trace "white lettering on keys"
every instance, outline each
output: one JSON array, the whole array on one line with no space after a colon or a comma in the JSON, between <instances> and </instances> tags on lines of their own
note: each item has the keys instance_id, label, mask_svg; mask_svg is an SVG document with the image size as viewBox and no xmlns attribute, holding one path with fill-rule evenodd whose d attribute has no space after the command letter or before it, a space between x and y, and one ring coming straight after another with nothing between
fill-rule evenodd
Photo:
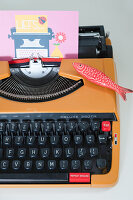
<instances>
[{"instance_id":1,"label":"white lettering on keys","mask_svg":"<svg viewBox=\"0 0 133 200\"><path fill-rule=\"evenodd\" d=\"M34 148L31 153L34 154L36 154L36 152Z\"/></svg>"},{"instance_id":2,"label":"white lettering on keys","mask_svg":"<svg viewBox=\"0 0 133 200\"><path fill-rule=\"evenodd\" d=\"M54 153L59 154L59 149L56 149L56 152Z\"/></svg>"},{"instance_id":3,"label":"white lettering on keys","mask_svg":"<svg viewBox=\"0 0 133 200\"><path fill-rule=\"evenodd\" d=\"M5 140L5 142L9 142L10 138L8 137L6 137Z\"/></svg>"},{"instance_id":4,"label":"white lettering on keys","mask_svg":"<svg viewBox=\"0 0 133 200\"><path fill-rule=\"evenodd\" d=\"M71 152L69 148L67 152L70 156L71 154Z\"/></svg>"},{"instance_id":5,"label":"white lettering on keys","mask_svg":"<svg viewBox=\"0 0 133 200\"><path fill-rule=\"evenodd\" d=\"M30 167L30 162L27 162L27 167Z\"/></svg>"},{"instance_id":6,"label":"white lettering on keys","mask_svg":"<svg viewBox=\"0 0 133 200\"><path fill-rule=\"evenodd\" d=\"M2 163L3 167L6 167L6 162L4 162Z\"/></svg>"},{"instance_id":7,"label":"white lettering on keys","mask_svg":"<svg viewBox=\"0 0 133 200\"><path fill-rule=\"evenodd\" d=\"M18 167L19 163L18 161L15 161L14 165L16 166L14 167Z\"/></svg>"},{"instance_id":8,"label":"white lettering on keys","mask_svg":"<svg viewBox=\"0 0 133 200\"><path fill-rule=\"evenodd\" d=\"M40 137L41 142L44 142L45 140L45 138L44 137Z\"/></svg>"},{"instance_id":9,"label":"white lettering on keys","mask_svg":"<svg viewBox=\"0 0 133 200\"><path fill-rule=\"evenodd\" d=\"M22 150L24 149L20 150L20 154L24 154L24 150Z\"/></svg>"},{"instance_id":10,"label":"white lettering on keys","mask_svg":"<svg viewBox=\"0 0 133 200\"><path fill-rule=\"evenodd\" d=\"M52 161L50 162L49 163L50 167L54 166L54 162Z\"/></svg>"},{"instance_id":11,"label":"white lettering on keys","mask_svg":"<svg viewBox=\"0 0 133 200\"><path fill-rule=\"evenodd\" d=\"M9 155L12 154L12 150L10 148L8 151Z\"/></svg>"}]
</instances>

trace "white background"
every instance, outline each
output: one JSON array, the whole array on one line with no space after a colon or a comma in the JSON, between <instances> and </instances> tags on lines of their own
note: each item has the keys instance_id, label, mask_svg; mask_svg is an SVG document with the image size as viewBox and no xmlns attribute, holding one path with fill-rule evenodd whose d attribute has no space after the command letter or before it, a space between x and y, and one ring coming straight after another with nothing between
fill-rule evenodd
<instances>
[{"instance_id":1,"label":"white background","mask_svg":"<svg viewBox=\"0 0 133 200\"><path fill-rule=\"evenodd\" d=\"M111 32L110 39L111 37L114 53L114 58L116 63L118 76L118 81L120 85L133 89L133 0L46 0L0 0L0 10L58 10L79 10L79 21L80 25L98 25L102 24L105 26L105 30ZM15 200L44 200L42 199L51 200L72 200L101 200L105 199L110 200L133 200L133 129L133 94L128 94L128 99L126 103L120 98L120 108L121 130L121 139L120 162L120 168L119 181L115 187L111 188L94 189L84 188L79 188L39 189L0 189L0 200L8 200L6 199Z\"/></svg>"}]
</instances>

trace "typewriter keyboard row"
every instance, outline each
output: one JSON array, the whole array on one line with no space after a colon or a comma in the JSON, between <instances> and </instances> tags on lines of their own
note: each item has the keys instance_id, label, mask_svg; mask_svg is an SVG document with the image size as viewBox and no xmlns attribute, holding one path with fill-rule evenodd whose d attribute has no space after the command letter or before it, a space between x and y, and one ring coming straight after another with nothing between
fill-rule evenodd
<instances>
[{"instance_id":1,"label":"typewriter keyboard row","mask_svg":"<svg viewBox=\"0 0 133 200\"><path fill-rule=\"evenodd\" d=\"M31 119L15 119L11 120L6 118L7 119L0 119L0 182L5 183L74 183L81 182L91 183L91 174L105 174L109 172L111 167L112 153L112 121L107 119L89 119L85 118L81 119L50 119ZM86 178L79 178L85 175ZM75 179L78 175L80 177Z\"/></svg>"}]
</instances>

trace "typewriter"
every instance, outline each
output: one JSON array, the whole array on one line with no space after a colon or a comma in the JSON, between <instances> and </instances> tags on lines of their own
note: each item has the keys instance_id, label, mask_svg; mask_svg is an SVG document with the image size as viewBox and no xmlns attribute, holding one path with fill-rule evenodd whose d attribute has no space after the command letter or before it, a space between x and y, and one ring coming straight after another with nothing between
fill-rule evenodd
<instances>
[{"instance_id":1,"label":"typewriter","mask_svg":"<svg viewBox=\"0 0 133 200\"><path fill-rule=\"evenodd\" d=\"M79 27L79 52L78 59L64 59L54 58L28 59L12 61L10 63L3 61L0 62L0 187L84 187L107 187L112 186L117 182L119 165L119 143L120 132L119 127L120 123L118 113L118 107L116 93L109 89L98 86L88 81L78 74L71 64L74 62L80 62L94 67L102 71L114 81L116 81L115 68L113 59L111 41L105 34L103 26L92 26L88 27Z\"/></svg>"}]
</instances>

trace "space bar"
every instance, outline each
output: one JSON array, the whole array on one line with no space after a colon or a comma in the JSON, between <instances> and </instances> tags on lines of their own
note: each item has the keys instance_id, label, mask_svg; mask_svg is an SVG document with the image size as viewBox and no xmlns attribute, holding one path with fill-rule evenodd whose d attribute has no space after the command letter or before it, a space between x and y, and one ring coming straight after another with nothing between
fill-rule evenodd
<instances>
[{"instance_id":1,"label":"space bar","mask_svg":"<svg viewBox=\"0 0 133 200\"><path fill-rule=\"evenodd\" d=\"M29 173L21 174L23 173L19 174L21 173L7 174L7 173L5 174L0 174L0 183L67 183L68 181L68 174L66 173L39 173L35 174Z\"/></svg>"}]
</instances>

